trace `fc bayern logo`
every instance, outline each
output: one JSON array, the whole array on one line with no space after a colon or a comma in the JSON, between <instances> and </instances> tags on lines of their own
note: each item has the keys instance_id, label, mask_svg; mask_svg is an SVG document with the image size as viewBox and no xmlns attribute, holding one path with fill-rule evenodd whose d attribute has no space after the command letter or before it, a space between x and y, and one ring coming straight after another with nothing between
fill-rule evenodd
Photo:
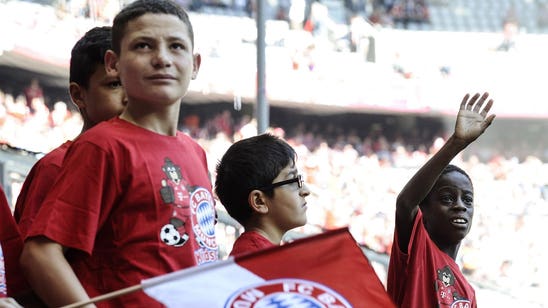
<instances>
[{"instance_id":1,"label":"fc bayern logo","mask_svg":"<svg viewBox=\"0 0 548 308\"><path fill-rule=\"evenodd\" d=\"M254 308L297 307L318 308L337 307L343 308L352 307L350 303L339 294L333 290L323 285L316 282L300 279L276 279L262 282L242 288L235 292L225 304L224 308Z\"/></svg>"},{"instance_id":2,"label":"fc bayern logo","mask_svg":"<svg viewBox=\"0 0 548 308\"><path fill-rule=\"evenodd\" d=\"M193 191L190 198L191 212L191 217L194 233L201 246L210 249L216 249L217 245L215 239L215 215L214 202L211 194L206 188L199 187Z\"/></svg>"}]
</instances>

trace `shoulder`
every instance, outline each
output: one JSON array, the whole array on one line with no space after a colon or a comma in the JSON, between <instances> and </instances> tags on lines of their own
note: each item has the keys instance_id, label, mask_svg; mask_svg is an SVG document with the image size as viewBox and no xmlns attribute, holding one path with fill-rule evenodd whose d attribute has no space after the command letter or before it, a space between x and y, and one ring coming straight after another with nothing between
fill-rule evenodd
<instances>
[{"instance_id":1,"label":"shoulder","mask_svg":"<svg viewBox=\"0 0 548 308\"><path fill-rule=\"evenodd\" d=\"M205 156L206 154L205 150L203 148L198 142L198 141L194 139L185 133L178 130L177 135L177 139L184 147L192 149L192 151L201 155Z\"/></svg>"},{"instance_id":2,"label":"shoulder","mask_svg":"<svg viewBox=\"0 0 548 308\"><path fill-rule=\"evenodd\" d=\"M188 143L190 145L194 147L202 149L201 145L194 139L185 133L181 131L178 131L177 134L177 138L182 142Z\"/></svg>"},{"instance_id":3,"label":"shoulder","mask_svg":"<svg viewBox=\"0 0 548 308\"><path fill-rule=\"evenodd\" d=\"M75 148L79 148L92 146L98 148L108 151L112 148L120 147L140 138L139 130L126 122L118 118L114 118L100 123L86 131L77 138L70 147L69 152L73 152Z\"/></svg>"},{"instance_id":4,"label":"shoulder","mask_svg":"<svg viewBox=\"0 0 548 308\"><path fill-rule=\"evenodd\" d=\"M68 149L72 143L72 141L67 141L47 154L36 162L35 167L39 168L51 166L60 167L62 164L65 155Z\"/></svg>"}]
</instances>

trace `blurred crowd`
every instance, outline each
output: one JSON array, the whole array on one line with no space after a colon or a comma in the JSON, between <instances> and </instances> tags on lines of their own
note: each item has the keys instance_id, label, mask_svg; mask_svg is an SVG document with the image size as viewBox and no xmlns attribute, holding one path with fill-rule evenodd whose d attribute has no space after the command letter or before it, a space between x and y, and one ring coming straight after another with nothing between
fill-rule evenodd
<instances>
[{"instance_id":1,"label":"blurred crowd","mask_svg":"<svg viewBox=\"0 0 548 308\"><path fill-rule=\"evenodd\" d=\"M355 132L340 130L331 133L309 129L311 122L292 127L271 127L270 132L285 138L298 152L297 164L312 192L308 199L308 224L296 231L302 234L312 234L347 225L358 242L381 254L388 254L392 245L396 196L410 177L442 144L447 136L440 134L431 139L388 138L380 128L374 129L365 137L358 136ZM543 261L547 256L548 244L537 237L548 219L548 163L533 155L521 159L496 154L486 160L481 158L472 149L467 151L454 162L465 169L474 180L476 209L474 223L471 233L465 240L458 261L472 282L482 287L503 290L535 300L539 290L548 286L548 267ZM70 110L65 102L56 102L51 109L46 106L39 90L37 96L13 95L0 92L0 141L14 147L45 153L79 133L82 123L79 113ZM226 109L207 119L200 119L197 115L189 114L182 118L181 129L198 140L208 154L208 164L214 181L216 162L234 141L257 134L257 122L245 115L237 119ZM239 230L237 224L219 229L221 250L226 254Z\"/></svg>"},{"instance_id":2,"label":"blurred crowd","mask_svg":"<svg viewBox=\"0 0 548 308\"><path fill-rule=\"evenodd\" d=\"M72 139L79 134L83 123L79 112L71 111L66 103L61 101L55 102L50 109L45 103L45 98L43 95L31 96L27 96L23 94L14 95L0 91L0 143L4 143L16 148L24 149L31 152L42 153L47 153L68 139Z\"/></svg>"}]
</instances>

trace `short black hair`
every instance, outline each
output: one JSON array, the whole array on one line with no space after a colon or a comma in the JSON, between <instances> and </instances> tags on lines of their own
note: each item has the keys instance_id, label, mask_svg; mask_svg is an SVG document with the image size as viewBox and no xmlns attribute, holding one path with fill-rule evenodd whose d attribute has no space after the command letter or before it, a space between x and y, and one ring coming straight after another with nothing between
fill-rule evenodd
<instances>
[{"instance_id":1,"label":"short black hair","mask_svg":"<svg viewBox=\"0 0 548 308\"><path fill-rule=\"evenodd\" d=\"M244 226L252 214L252 210L248 204L248 196L251 191L272 183L272 182L284 168L292 162L295 163L296 153L294 149L286 142L280 138L270 134L264 134L241 140L233 144L226 152L216 167L216 172L215 191L219 199L230 215ZM264 191L267 196L272 197L275 192L271 191Z\"/></svg>"},{"instance_id":2,"label":"short black hair","mask_svg":"<svg viewBox=\"0 0 548 308\"><path fill-rule=\"evenodd\" d=\"M86 89L89 87L89 81L91 77L99 67L104 66L104 57L107 50L111 48L111 27L105 26L101 27L95 27L86 32L84 36L78 40L71 51L69 81L76 83Z\"/></svg>"},{"instance_id":3,"label":"short black hair","mask_svg":"<svg viewBox=\"0 0 548 308\"><path fill-rule=\"evenodd\" d=\"M157 14L167 14L176 16L187 25L192 46L194 48L194 35L193 28L187 13L183 8L173 1L167 0L137 0L124 7L115 17L113 22L112 39L112 49L116 54L120 54L121 48L121 44L127 24L131 21L142 16L143 15L148 13Z\"/></svg>"}]
</instances>

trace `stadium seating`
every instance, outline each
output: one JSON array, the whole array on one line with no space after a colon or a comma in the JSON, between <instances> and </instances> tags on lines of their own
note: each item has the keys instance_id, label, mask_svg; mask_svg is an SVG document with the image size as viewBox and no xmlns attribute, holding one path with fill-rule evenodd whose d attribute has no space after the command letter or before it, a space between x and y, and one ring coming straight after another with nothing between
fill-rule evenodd
<instances>
[{"instance_id":1,"label":"stadium seating","mask_svg":"<svg viewBox=\"0 0 548 308\"><path fill-rule=\"evenodd\" d=\"M430 19L430 25L425 27L414 26L410 29L418 30L454 31L461 32L471 31L474 32L500 32L504 21L510 13L518 21L521 31L529 33L548 33L548 27L540 22L543 12L540 8L548 1L518 0L454 0L452 1L432 1L429 7Z\"/></svg>"}]
</instances>

